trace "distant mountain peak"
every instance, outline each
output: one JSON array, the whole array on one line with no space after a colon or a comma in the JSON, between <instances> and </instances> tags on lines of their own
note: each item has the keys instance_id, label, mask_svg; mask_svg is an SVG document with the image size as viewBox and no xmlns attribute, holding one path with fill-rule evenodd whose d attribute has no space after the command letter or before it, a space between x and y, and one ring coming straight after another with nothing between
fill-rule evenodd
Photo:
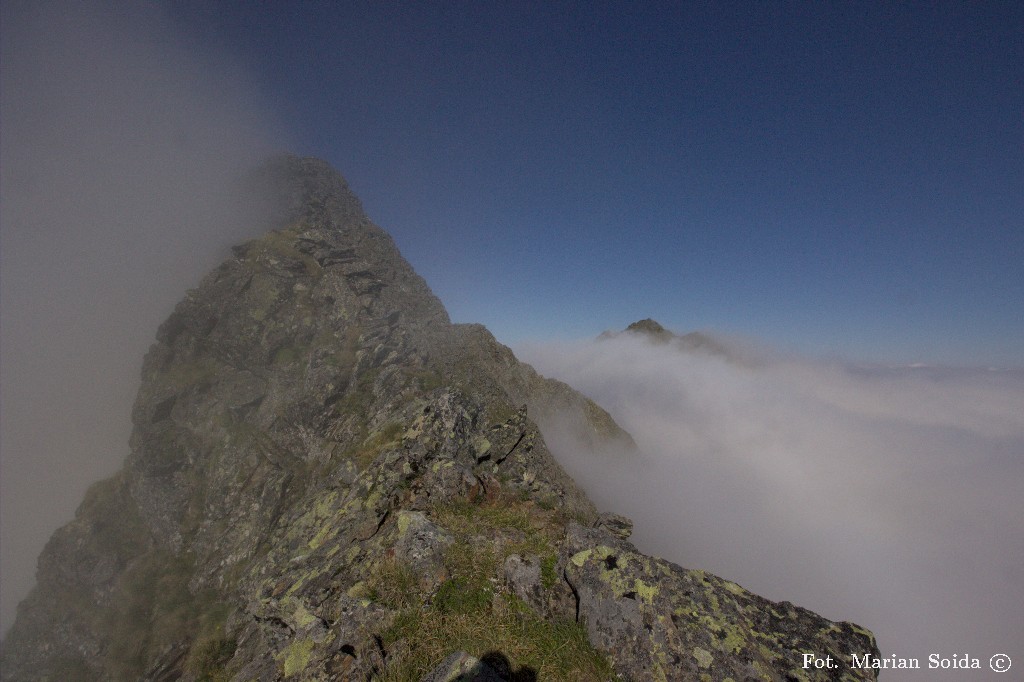
<instances>
[{"instance_id":1,"label":"distant mountain peak","mask_svg":"<svg viewBox=\"0 0 1024 682\"><path fill-rule=\"evenodd\" d=\"M651 318L645 318L645 319L634 322L627 327L625 331L629 332L646 334L653 337L659 338L673 335L659 323Z\"/></svg>"},{"instance_id":2,"label":"distant mountain peak","mask_svg":"<svg viewBox=\"0 0 1024 682\"><path fill-rule=\"evenodd\" d=\"M606 331L599 335L598 340L605 340L628 335L644 338L649 341L659 345L670 344L682 351L706 353L738 361L740 356L726 344L705 332L691 332L680 335L669 330L652 318L646 318L632 323L621 331Z\"/></svg>"}]
</instances>

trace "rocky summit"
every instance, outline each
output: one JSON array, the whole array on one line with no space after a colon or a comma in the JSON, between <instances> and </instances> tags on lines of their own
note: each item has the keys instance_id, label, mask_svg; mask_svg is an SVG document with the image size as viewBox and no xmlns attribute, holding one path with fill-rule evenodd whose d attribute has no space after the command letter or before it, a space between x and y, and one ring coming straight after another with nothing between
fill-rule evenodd
<instances>
[{"instance_id":1,"label":"rocky summit","mask_svg":"<svg viewBox=\"0 0 1024 682\"><path fill-rule=\"evenodd\" d=\"M647 318L632 323L623 331L604 331L597 337L598 341L627 337L640 338L656 345L667 345L682 352L695 353L714 356L734 362L743 362L742 355L734 349L727 346L717 339L702 332L691 332L681 335L676 334L669 330L653 319Z\"/></svg>"},{"instance_id":2,"label":"rocky summit","mask_svg":"<svg viewBox=\"0 0 1024 682\"><path fill-rule=\"evenodd\" d=\"M572 425L580 442L598 447L616 441L627 457L631 440L600 407L567 386L539 375L478 325L452 324L440 302L399 253L389 236L369 220L343 179L321 160L290 158L276 159L257 177L274 206L272 231L239 247L174 309L145 358L127 461L118 475L91 486L73 521L54 533L39 560L37 580L2 648L5 680L710 680L874 680L872 670L804 668L804 653L845 662L850 653L879 655L872 634L850 623L835 623L785 602L769 602L726 580L643 554L629 542L630 520L597 510L559 465L543 440L543 425L555 417Z\"/></svg>"}]
</instances>

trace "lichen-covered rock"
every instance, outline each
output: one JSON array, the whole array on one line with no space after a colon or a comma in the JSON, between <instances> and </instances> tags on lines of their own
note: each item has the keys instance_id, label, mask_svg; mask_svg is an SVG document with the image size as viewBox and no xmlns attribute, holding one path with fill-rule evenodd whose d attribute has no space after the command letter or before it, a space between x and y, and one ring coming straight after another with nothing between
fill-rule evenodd
<instances>
[{"instance_id":1,"label":"lichen-covered rock","mask_svg":"<svg viewBox=\"0 0 1024 682\"><path fill-rule=\"evenodd\" d=\"M749 592L734 583L699 570L687 570L669 562L641 554L628 542L603 528L586 528L570 523L562 551L566 578L577 598L577 618L585 625L592 644L609 654L616 672L626 680L738 680L815 679L874 680L874 671L845 668L833 670L804 669L803 653L813 652L822 659L830 655L834 661L846 661L850 652L870 652L878 656L875 640L867 631L848 623L835 623L786 602L774 603Z\"/></svg>"},{"instance_id":2,"label":"lichen-covered rock","mask_svg":"<svg viewBox=\"0 0 1024 682\"><path fill-rule=\"evenodd\" d=\"M422 580L426 580L433 584L439 584L447 577L444 565L444 553L454 542L452 535L432 522L421 512L408 512L403 510L399 512L396 521L398 535L394 545L394 559L407 566Z\"/></svg>"},{"instance_id":3,"label":"lichen-covered rock","mask_svg":"<svg viewBox=\"0 0 1024 682\"><path fill-rule=\"evenodd\" d=\"M2 650L4 680L310 680L421 679L455 651L468 651L451 670L465 671L471 655L504 680L517 671L547 679L611 679L608 658L625 678L785 679L795 647L873 646L869 635L783 604L771 604L724 581L639 554L627 543L629 519L599 514L551 454L538 426L557 412L583 442L631 442L602 409L565 385L542 378L478 325L452 325L439 301L402 258L389 237L369 221L341 177L317 160L286 158L269 165L259 176L277 205L275 230L242 246L187 295L160 329L143 365L142 383L132 411L131 452L121 473L91 487L73 522L56 532L40 558L37 589L25 600Z\"/></svg>"},{"instance_id":4,"label":"lichen-covered rock","mask_svg":"<svg viewBox=\"0 0 1024 682\"><path fill-rule=\"evenodd\" d=\"M600 514L597 520L594 524L595 528L603 529L617 538L624 540L628 539L632 535L633 524L632 520L626 517L609 512L605 512Z\"/></svg>"}]
</instances>

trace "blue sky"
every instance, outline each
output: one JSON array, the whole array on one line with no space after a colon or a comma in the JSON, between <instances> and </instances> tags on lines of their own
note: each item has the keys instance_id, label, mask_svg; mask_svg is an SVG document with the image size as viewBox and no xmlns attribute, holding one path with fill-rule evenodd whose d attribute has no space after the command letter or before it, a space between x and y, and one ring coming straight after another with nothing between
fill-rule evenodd
<instances>
[{"instance_id":1,"label":"blue sky","mask_svg":"<svg viewBox=\"0 0 1024 682\"><path fill-rule=\"evenodd\" d=\"M505 342L554 336L587 336L649 315L676 329L708 328L761 338L786 348L884 361L1020 365L1024 360L1024 8L1016 3L283 3L219 6L185 2L172 7L197 42L216 45L242 63L291 130L299 152L326 158L345 174L375 221L384 226L459 321L482 321Z\"/></svg>"},{"instance_id":2,"label":"blue sky","mask_svg":"<svg viewBox=\"0 0 1024 682\"><path fill-rule=\"evenodd\" d=\"M128 450L129 410L143 355L175 303L238 242L253 236L257 219L234 202L225 179L275 149L320 156L343 172L375 221L387 230L458 321L484 322L503 342L534 351L553 339L580 339L650 316L677 330L712 329L815 355L889 364L920 362L1024 367L1024 5L1018 2L734 4L570 3L220 2L201 0L50 2L3 0L0 47L0 337L0 632L31 585L35 558L53 529L70 518L88 483L116 471ZM979 394L964 389L949 399L969 413L1018 414L1019 389ZM741 432L755 421L740 411L721 433ZM916 418L935 385L905 399ZM864 401L883 404L892 391L884 387ZM801 407L788 422L816 424ZM1016 382L1017 371L978 380ZM729 375L708 384L728 395ZM813 385L832 390L833 373ZM1020 477L994 468L1013 486Z\"/></svg>"}]
</instances>

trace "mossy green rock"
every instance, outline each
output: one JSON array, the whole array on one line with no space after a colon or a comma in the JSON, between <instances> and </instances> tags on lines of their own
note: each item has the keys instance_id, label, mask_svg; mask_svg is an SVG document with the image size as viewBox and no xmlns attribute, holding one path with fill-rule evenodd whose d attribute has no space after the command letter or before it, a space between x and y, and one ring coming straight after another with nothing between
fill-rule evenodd
<instances>
[{"instance_id":1,"label":"mossy green rock","mask_svg":"<svg viewBox=\"0 0 1024 682\"><path fill-rule=\"evenodd\" d=\"M823 654L849 644L873 651L870 635L784 604L772 604L719 579L644 556L628 545L629 521L612 515L601 516L557 463L537 426L557 413L585 443L632 443L605 411L567 386L540 376L478 325L456 325L382 230L371 223L341 177L321 161L288 157L270 163L256 178L272 201L275 230L238 248L176 307L146 357L132 419L131 453L119 474L92 487L71 523L56 532L39 559L38 586L19 608L17 620L2 647L4 680L292 680L421 679L453 652L499 661L507 650L510 669L537 671L543 679L609 679L614 670L627 679L787 679L798 646Z\"/></svg>"}]
</instances>

